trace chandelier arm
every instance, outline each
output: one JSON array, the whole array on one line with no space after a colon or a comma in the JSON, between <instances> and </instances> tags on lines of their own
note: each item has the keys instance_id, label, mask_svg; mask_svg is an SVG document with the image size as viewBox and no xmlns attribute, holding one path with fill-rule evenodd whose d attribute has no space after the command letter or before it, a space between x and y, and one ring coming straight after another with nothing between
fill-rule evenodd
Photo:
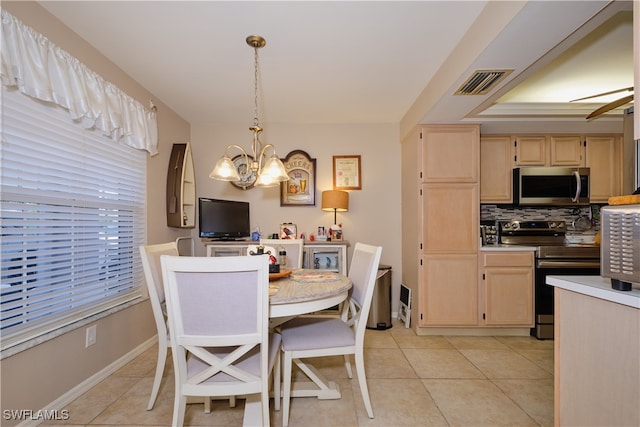
<instances>
[{"instance_id":1,"label":"chandelier arm","mask_svg":"<svg viewBox=\"0 0 640 427\"><path fill-rule=\"evenodd\" d=\"M265 159L267 158L266 153L267 149L270 148L273 150L273 155L277 155L276 150L274 145L270 144L266 144L264 145L263 145L260 151L258 158L259 170L261 170L263 165L263 158Z\"/></svg>"},{"instance_id":2,"label":"chandelier arm","mask_svg":"<svg viewBox=\"0 0 640 427\"><path fill-rule=\"evenodd\" d=\"M252 163L254 163L249 160L249 155L244 148L236 144L229 144L225 149L225 155L229 157L229 150L230 148L234 148L238 149L245 158L246 165L251 168Z\"/></svg>"}]
</instances>

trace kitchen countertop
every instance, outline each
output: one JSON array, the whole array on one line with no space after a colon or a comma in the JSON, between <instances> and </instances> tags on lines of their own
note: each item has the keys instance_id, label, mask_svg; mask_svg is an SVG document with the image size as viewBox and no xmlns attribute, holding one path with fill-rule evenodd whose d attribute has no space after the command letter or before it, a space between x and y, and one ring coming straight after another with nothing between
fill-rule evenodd
<instances>
[{"instance_id":1,"label":"kitchen countertop","mask_svg":"<svg viewBox=\"0 0 640 427\"><path fill-rule=\"evenodd\" d=\"M499 244L493 244L491 245L485 245L480 247L480 251L534 251L538 248L534 246L507 245Z\"/></svg>"},{"instance_id":2,"label":"kitchen countertop","mask_svg":"<svg viewBox=\"0 0 640 427\"><path fill-rule=\"evenodd\" d=\"M611 283L610 279L599 276L547 276L546 283L552 286L608 301L629 306L640 310L640 284L634 284L631 291L618 291L611 288Z\"/></svg>"}]
</instances>

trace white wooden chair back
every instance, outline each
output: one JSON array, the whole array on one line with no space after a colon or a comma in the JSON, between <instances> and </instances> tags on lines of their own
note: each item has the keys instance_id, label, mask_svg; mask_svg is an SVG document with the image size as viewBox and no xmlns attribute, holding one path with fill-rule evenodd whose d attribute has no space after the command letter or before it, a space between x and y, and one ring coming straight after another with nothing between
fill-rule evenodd
<instances>
[{"instance_id":1,"label":"white wooden chair back","mask_svg":"<svg viewBox=\"0 0 640 427\"><path fill-rule=\"evenodd\" d=\"M260 393L262 397L262 425L268 425L268 379L270 371L268 313L268 257L186 257L165 256L161 258L170 331L173 338L172 347L176 384L173 425L183 425L186 396L219 396L242 395ZM272 360L277 353L280 341L272 341Z\"/></svg>"}]
</instances>

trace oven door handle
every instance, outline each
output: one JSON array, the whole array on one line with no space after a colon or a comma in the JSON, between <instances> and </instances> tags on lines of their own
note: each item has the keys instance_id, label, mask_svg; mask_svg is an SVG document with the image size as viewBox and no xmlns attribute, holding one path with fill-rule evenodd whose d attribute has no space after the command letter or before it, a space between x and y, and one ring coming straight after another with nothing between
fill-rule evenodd
<instances>
[{"instance_id":1,"label":"oven door handle","mask_svg":"<svg viewBox=\"0 0 640 427\"><path fill-rule=\"evenodd\" d=\"M600 268L600 261L586 261L582 260L578 261L572 260L561 261L555 260L537 260L537 268Z\"/></svg>"}]
</instances>

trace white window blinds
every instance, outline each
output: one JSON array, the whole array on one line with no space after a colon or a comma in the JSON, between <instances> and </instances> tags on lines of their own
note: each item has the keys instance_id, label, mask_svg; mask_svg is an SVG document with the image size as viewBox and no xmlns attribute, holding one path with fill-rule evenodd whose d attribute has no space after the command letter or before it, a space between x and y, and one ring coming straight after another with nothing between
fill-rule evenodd
<instances>
[{"instance_id":1,"label":"white window blinds","mask_svg":"<svg viewBox=\"0 0 640 427\"><path fill-rule=\"evenodd\" d=\"M145 241L146 215L146 152L115 143L97 131L87 130L70 120L67 112L60 108L33 99L15 90L8 90L3 86L1 158L0 164L1 274L0 324L3 350L14 345L139 297L142 278L137 248Z\"/></svg>"}]
</instances>

